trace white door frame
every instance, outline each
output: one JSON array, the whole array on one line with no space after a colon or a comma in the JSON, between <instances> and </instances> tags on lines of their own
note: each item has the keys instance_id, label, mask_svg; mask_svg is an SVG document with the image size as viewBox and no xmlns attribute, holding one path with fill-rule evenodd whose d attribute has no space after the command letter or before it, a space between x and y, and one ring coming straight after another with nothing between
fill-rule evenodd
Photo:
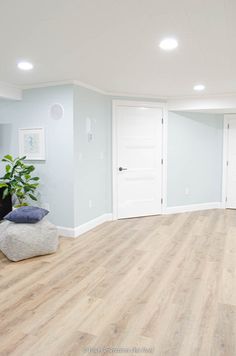
<instances>
[{"instance_id":1,"label":"white door frame","mask_svg":"<svg viewBox=\"0 0 236 356\"><path fill-rule=\"evenodd\" d=\"M117 158L117 119L115 114L117 106L124 106L158 108L162 109L163 116L162 135L162 156L163 160L161 176L162 180L162 185L161 189L162 193L162 202L161 213L164 213L167 205L167 150L167 135L168 117L167 104L165 103L142 101L116 100L112 100L112 187L113 209L113 220L118 220L118 173L117 169L118 165Z\"/></svg>"},{"instance_id":2,"label":"white door frame","mask_svg":"<svg viewBox=\"0 0 236 356\"><path fill-rule=\"evenodd\" d=\"M228 145L229 141L228 132L228 127L230 119L235 118L236 120L236 114L227 114L225 115L224 116L224 125L223 144L223 164L222 183L222 207L223 209L227 208L227 183L228 179L227 175L228 171L227 167L228 161Z\"/></svg>"}]
</instances>

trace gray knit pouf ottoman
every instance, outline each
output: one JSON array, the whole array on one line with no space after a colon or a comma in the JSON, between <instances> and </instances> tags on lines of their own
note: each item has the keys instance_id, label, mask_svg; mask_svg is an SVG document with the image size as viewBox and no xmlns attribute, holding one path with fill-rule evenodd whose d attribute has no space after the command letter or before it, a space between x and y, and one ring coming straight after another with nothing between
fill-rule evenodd
<instances>
[{"instance_id":1,"label":"gray knit pouf ottoman","mask_svg":"<svg viewBox=\"0 0 236 356\"><path fill-rule=\"evenodd\" d=\"M45 218L40 221L40 222L32 224L20 223L16 223L5 221L0 224L0 249L6 256L9 260L14 261L18 261L26 259L37 256L51 254L57 251L59 241L58 236L57 228L52 224Z\"/></svg>"}]
</instances>

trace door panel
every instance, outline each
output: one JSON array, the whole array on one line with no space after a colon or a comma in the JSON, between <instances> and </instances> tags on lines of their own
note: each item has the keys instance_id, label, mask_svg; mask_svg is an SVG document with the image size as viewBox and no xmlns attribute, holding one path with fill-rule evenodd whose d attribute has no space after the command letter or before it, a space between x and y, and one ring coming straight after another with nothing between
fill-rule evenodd
<instances>
[{"instance_id":1,"label":"door panel","mask_svg":"<svg viewBox=\"0 0 236 356\"><path fill-rule=\"evenodd\" d=\"M128 170L118 171L118 218L124 218L157 214L161 212L162 164L161 166L162 153L162 109L158 108L118 106L116 110L117 130L117 157L118 167L124 167Z\"/></svg>"}]
</instances>

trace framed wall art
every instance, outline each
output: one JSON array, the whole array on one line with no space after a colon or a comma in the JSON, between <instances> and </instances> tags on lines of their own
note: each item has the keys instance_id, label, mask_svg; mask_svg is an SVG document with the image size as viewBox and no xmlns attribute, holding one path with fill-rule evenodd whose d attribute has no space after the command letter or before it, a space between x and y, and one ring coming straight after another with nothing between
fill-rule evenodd
<instances>
[{"instance_id":1,"label":"framed wall art","mask_svg":"<svg viewBox=\"0 0 236 356\"><path fill-rule=\"evenodd\" d=\"M26 156L26 160L44 160L46 159L45 154L45 133L44 128L20 128L19 131L19 153L20 157Z\"/></svg>"}]
</instances>

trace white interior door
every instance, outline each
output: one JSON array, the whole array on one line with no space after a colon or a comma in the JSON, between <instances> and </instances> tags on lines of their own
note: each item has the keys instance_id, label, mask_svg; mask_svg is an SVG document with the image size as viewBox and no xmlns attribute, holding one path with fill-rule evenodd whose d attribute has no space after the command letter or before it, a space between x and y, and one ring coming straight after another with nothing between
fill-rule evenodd
<instances>
[{"instance_id":1,"label":"white interior door","mask_svg":"<svg viewBox=\"0 0 236 356\"><path fill-rule=\"evenodd\" d=\"M228 120L228 134L227 165L227 193L226 191L227 198L226 207L228 208L232 208L236 209L236 116L229 119Z\"/></svg>"},{"instance_id":2,"label":"white interior door","mask_svg":"<svg viewBox=\"0 0 236 356\"><path fill-rule=\"evenodd\" d=\"M153 215L161 213L162 188L162 139L163 133L162 126L163 109L158 107L122 106L116 106L115 114L116 126L116 135L117 167L115 167L117 176L117 212L118 218L124 218Z\"/></svg>"}]
</instances>

